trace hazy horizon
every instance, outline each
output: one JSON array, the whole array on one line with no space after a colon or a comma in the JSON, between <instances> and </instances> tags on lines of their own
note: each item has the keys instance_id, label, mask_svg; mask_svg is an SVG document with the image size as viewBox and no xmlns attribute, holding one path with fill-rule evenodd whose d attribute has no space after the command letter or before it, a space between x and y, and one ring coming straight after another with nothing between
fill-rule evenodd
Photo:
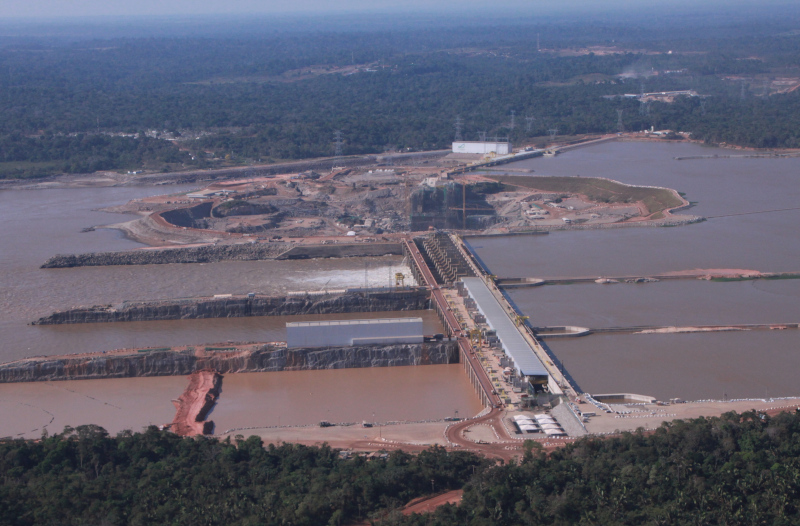
<instances>
[{"instance_id":1,"label":"hazy horizon","mask_svg":"<svg viewBox=\"0 0 800 526\"><path fill-rule=\"evenodd\" d=\"M109 17L168 17L172 16L257 15L281 14L290 15L309 15L331 13L347 14L414 13L436 13L447 12L457 16L480 12L501 16L505 13L530 11L531 15L544 14L573 14L579 16L585 13L632 11L637 12L707 11L722 8L728 10L732 8L763 11L767 6L794 6L793 2L785 0L770 0L756 4L744 0L730 1L714 0L700 4L691 0L673 0L659 4L644 4L635 0L562 0L557 2L550 0L529 1L511 0L504 3L502 10L481 0L407 0L401 3L385 0L347 0L335 3L319 0L297 0L289 4L275 0L231 0L224 2L217 0L141 0L135 3L118 0L80 0L67 4L61 0L31 0L24 3L5 3L0 6L0 20L11 21L74 21L79 19Z\"/></svg>"}]
</instances>

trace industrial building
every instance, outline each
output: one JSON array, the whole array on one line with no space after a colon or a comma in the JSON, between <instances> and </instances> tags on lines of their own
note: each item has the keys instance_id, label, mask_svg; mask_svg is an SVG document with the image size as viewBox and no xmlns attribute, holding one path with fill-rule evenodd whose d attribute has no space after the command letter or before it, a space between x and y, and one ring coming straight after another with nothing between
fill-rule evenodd
<instances>
[{"instance_id":1,"label":"industrial building","mask_svg":"<svg viewBox=\"0 0 800 526\"><path fill-rule=\"evenodd\" d=\"M481 278L475 277L462 277L461 282L470 298L474 301L478 310L485 318L486 323L495 331L504 352L511 359L514 368L520 376L528 377L532 384L546 384L549 378L549 374L535 352L527 342L501 305Z\"/></svg>"},{"instance_id":2,"label":"industrial building","mask_svg":"<svg viewBox=\"0 0 800 526\"><path fill-rule=\"evenodd\" d=\"M394 318L359 320L324 321L304 322L291 322L286 324L287 334L287 347L291 348L300 347L325 347L378 344L413 343L423 343L423 322L422 318Z\"/></svg>"},{"instance_id":3,"label":"industrial building","mask_svg":"<svg viewBox=\"0 0 800 526\"><path fill-rule=\"evenodd\" d=\"M488 154L494 153L498 155L506 155L512 153L512 144L507 141L457 141L452 143L452 153Z\"/></svg>"}]
</instances>

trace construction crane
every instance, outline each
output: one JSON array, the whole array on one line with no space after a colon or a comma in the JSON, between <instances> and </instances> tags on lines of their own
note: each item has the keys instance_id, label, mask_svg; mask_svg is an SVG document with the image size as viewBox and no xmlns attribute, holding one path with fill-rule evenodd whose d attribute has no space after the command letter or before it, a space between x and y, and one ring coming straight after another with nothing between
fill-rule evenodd
<instances>
[{"instance_id":1,"label":"construction crane","mask_svg":"<svg viewBox=\"0 0 800 526\"><path fill-rule=\"evenodd\" d=\"M518 327L524 323L525 321L529 319L529 316L516 315L515 319L515 323Z\"/></svg>"},{"instance_id":2,"label":"construction crane","mask_svg":"<svg viewBox=\"0 0 800 526\"><path fill-rule=\"evenodd\" d=\"M480 349L482 345L482 334L481 330L477 328L473 328L469 333L471 341L475 344L478 349Z\"/></svg>"},{"instance_id":3,"label":"construction crane","mask_svg":"<svg viewBox=\"0 0 800 526\"><path fill-rule=\"evenodd\" d=\"M494 212L495 209L492 207L466 207L466 183L462 183L462 207L450 207L449 210L460 210L462 213L462 229L466 231L466 213L468 210L473 211L481 211Z\"/></svg>"},{"instance_id":4,"label":"construction crane","mask_svg":"<svg viewBox=\"0 0 800 526\"><path fill-rule=\"evenodd\" d=\"M402 272L399 272L395 273L395 286L398 287L404 286L404 280L405 276Z\"/></svg>"}]
</instances>

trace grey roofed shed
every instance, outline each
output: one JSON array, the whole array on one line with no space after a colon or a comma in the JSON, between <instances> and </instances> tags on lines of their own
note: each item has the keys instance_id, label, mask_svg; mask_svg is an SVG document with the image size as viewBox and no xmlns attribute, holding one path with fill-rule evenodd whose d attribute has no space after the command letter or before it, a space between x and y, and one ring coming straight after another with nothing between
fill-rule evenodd
<instances>
[{"instance_id":1,"label":"grey roofed shed","mask_svg":"<svg viewBox=\"0 0 800 526\"><path fill-rule=\"evenodd\" d=\"M534 351L523 337L506 312L481 278L461 277L471 298L475 300L478 309L486 318L487 324L495 331L504 351L512 360L519 374L526 376L547 376L548 372L537 356Z\"/></svg>"}]
</instances>

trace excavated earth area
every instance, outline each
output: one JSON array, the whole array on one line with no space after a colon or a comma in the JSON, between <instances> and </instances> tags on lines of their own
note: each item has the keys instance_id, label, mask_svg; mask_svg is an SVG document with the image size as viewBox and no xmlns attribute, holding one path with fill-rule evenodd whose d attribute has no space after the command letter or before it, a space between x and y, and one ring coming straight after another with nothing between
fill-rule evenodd
<instances>
[{"instance_id":1,"label":"excavated earth area","mask_svg":"<svg viewBox=\"0 0 800 526\"><path fill-rule=\"evenodd\" d=\"M189 377L189 385L179 398L172 401L176 408L176 414L172 422L165 427L177 434L183 436L193 436L207 434L211 434L213 430L213 422L204 420L213 407L220 394L223 376L214 370L203 370L192 373Z\"/></svg>"}]
</instances>

